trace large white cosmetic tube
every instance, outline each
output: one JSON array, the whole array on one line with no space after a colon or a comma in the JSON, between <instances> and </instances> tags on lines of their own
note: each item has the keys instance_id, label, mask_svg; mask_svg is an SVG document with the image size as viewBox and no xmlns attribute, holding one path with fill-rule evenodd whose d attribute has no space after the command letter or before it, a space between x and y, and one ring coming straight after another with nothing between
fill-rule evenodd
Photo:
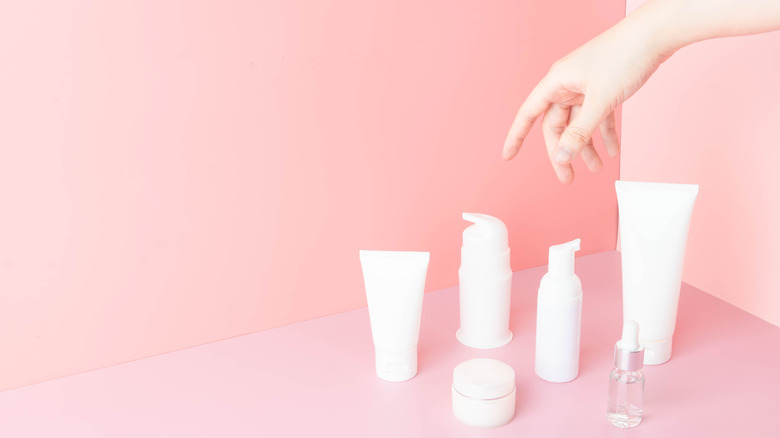
<instances>
[{"instance_id":1,"label":"large white cosmetic tube","mask_svg":"<svg viewBox=\"0 0 780 438\"><path fill-rule=\"evenodd\" d=\"M429 258L429 252L375 251L360 250L360 256L368 304L369 315L376 357L376 373L383 380L395 382L405 381L414 377L417 372L417 348L425 283Z\"/></svg>"},{"instance_id":2,"label":"large white cosmetic tube","mask_svg":"<svg viewBox=\"0 0 780 438\"><path fill-rule=\"evenodd\" d=\"M686 243L692 211L698 192L698 185L615 181L619 210L619 221L622 261L623 303L623 320L636 320L640 328L640 342L645 346L644 365L654 365L665 363L671 358L673 333L675 328Z\"/></svg>"}]
</instances>

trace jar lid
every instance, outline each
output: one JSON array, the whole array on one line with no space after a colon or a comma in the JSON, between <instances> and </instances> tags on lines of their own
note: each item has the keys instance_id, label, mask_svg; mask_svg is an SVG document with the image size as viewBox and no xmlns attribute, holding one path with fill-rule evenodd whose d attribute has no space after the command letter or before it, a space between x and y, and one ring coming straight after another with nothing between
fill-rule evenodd
<instances>
[{"instance_id":1,"label":"jar lid","mask_svg":"<svg viewBox=\"0 0 780 438\"><path fill-rule=\"evenodd\" d=\"M456 391L467 397L484 400L489 400L503 397L511 393L515 388L515 373L511 366L498 360L485 358L467 360L456 366L453 373L453 386Z\"/></svg>"}]
</instances>

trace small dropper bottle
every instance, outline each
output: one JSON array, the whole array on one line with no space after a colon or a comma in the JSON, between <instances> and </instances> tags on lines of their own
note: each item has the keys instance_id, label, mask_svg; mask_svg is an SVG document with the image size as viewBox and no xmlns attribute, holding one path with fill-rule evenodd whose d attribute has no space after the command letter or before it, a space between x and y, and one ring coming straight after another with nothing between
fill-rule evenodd
<instances>
[{"instance_id":1,"label":"small dropper bottle","mask_svg":"<svg viewBox=\"0 0 780 438\"><path fill-rule=\"evenodd\" d=\"M616 343L614 357L615 366L610 375L607 414L609 421L614 425L621 428L633 428L641 423L643 409L644 375L641 370L644 358L644 347L639 344L638 339L639 326L635 320L625 320L623 328L622 339Z\"/></svg>"}]
</instances>

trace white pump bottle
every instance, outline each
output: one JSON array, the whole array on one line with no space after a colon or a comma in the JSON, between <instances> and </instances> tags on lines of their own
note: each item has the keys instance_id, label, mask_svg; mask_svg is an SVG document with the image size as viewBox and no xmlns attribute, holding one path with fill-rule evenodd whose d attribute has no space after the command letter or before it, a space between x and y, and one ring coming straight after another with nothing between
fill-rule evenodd
<instances>
[{"instance_id":1,"label":"white pump bottle","mask_svg":"<svg viewBox=\"0 0 780 438\"><path fill-rule=\"evenodd\" d=\"M500 347L511 341L512 333L509 328L512 272L510 265L510 251L508 243L508 230L504 223L497 218L485 214L463 213L463 219L474 223L464 230L459 275L460 327L456 334L457 339L463 344L473 348L488 349Z\"/></svg>"},{"instance_id":2,"label":"white pump bottle","mask_svg":"<svg viewBox=\"0 0 780 438\"><path fill-rule=\"evenodd\" d=\"M578 376L579 370L580 337L582 298L582 290L581 283L574 270L575 252L580 249L580 238L570 242L549 247L549 256L548 273L542 278L538 294L535 363L535 372L541 378L547 381L560 383L573 380Z\"/></svg>"}]
</instances>

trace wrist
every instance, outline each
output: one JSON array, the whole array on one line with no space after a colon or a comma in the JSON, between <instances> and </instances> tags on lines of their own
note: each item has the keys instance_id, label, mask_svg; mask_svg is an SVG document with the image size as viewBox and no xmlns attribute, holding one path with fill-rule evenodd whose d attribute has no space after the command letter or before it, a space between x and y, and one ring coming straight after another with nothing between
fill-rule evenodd
<instances>
[{"instance_id":1,"label":"wrist","mask_svg":"<svg viewBox=\"0 0 780 438\"><path fill-rule=\"evenodd\" d=\"M627 32L637 39L636 43L647 51L662 60L666 60L678 50L698 40L686 25L687 2L678 0L649 0L626 17L619 25L624 27Z\"/></svg>"}]
</instances>

